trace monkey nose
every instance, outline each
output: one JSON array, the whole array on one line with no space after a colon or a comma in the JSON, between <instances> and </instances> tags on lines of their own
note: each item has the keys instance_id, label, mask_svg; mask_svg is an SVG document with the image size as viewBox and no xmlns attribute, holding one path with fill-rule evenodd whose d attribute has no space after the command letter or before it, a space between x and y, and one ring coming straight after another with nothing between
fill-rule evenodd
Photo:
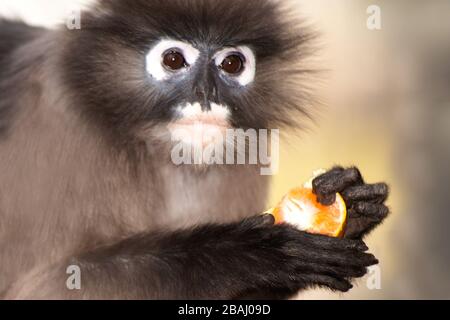
<instances>
[{"instance_id":1,"label":"monkey nose","mask_svg":"<svg viewBox=\"0 0 450 320\"><path fill-rule=\"evenodd\" d=\"M202 111L210 111L211 109L211 102L209 96L204 92L206 91L198 87L196 88L195 89L195 96L197 100L200 104L202 109Z\"/></svg>"},{"instance_id":2,"label":"monkey nose","mask_svg":"<svg viewBox=\"0 0 450 320\"><path fill-rule=\"evenodd\" d=\"M196 87L195 90L195 95L198 100L201 101L205 100L206 96L204 90L198 87Z\"/></svg>"}]
</instances>

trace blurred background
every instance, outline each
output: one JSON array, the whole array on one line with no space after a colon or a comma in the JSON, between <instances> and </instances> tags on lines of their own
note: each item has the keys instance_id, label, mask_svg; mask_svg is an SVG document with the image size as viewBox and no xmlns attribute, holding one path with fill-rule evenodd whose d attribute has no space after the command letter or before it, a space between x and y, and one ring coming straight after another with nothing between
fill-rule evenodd
<instances>
[{"instance_id":1,"label":"blurred background","mask_svg":"<svg viewBox=\"0 0 450 320\"><path fill-rule=\"evenodd\" d=\"M419 0L335 0L292 0L321 34L320 67L328 70L317 89L321 104L316 106L317 121L300 133L285 133L281 146L280 172L275 176L269 205L275 204L289 189L308 179L312 171L318 168L327 168L337 164L358 166L368 182L387 181L391 187L391 196L388 203L392 211L391 217L368 238L367 242L380 261L380 286L373 288L373 274L359 280L355 288L348 294L331 293L325 290L314 290L300 295L298 299L450 299L450 34L450 0L423 1ZM52 26L62 21L74 4L87 5L91 0L0 0L0 15L21 18L35 25ZM367 7L377 5L381 10L381 30L367 29Z\"/></svg>"}]
</instances>

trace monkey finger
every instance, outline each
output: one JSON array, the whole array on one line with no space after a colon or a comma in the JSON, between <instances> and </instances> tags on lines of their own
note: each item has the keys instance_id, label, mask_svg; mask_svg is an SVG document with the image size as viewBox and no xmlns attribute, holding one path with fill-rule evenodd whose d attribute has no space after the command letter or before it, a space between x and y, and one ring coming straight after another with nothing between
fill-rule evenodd
<instances>
[{"instance_id":1,"label":"monkey finger","mask_svg":"<svg viewBox=\"0 0 450 320\"><path fill-rule=\"evenodd\" d=\"M376 204L368 202L358 202L353 206L354 210L358 212L361 216L374 218L374 219L378 220L382 220L386 218L389 212L389 211L388 207L382 204Z\"/></svg>"},{"instance_id":2,"label":"monkey finger","mask_svg":"<svg viewBox=\"0 0 450 320\"><path fill-rule=\"evenodd\" d=\"M353 286L350 282L344 279L340 278L335 278L330 276L322 275L311 274L307 274L307 275L302 276L302 280L308 283L314 284L320 286L324 286L328 287L333 290L341 291L342 292L346 292L350 290Z\"/></svg>"},{"instance_id":3,"label":"monkey finger","mask_svg":"<svg viewBox=\"0 0 450 320\"><path fill-rule=\"evenodd\" d=\"M337 251L342 250L356 250L364 252L368 250L367 245L361 240L357 240L341 238L328 237L328 236L304 233L304 238L309 242L308 244L318 249L327 250Z\"/></svg>"},{"instance_id":4,"label":"monkey finger","mask_svg":"<svg viewBox=\"0 0 450 320\"><path fill-rule=\"evenodd\" d=\"M374 228L380 223L380 221L376 219L365 217L358 217L360 218L349 219L345 231L344 237L350 239L360 239Z\"/></svg>"},{"instance_id":5,"label":"monkey finger","mask_svg":"<svg viewBox=\"0 0 450 320\"><path fill-rule=\"evenodd\" d=\"M351 202L359 201L364 200L368 201L371 200L376 200L381 203L385 201L389 193L389 189L386 183L378 183L376 184L368 184L349 187L342 192L342 195L346 201Z\"/></svg>"},{"instance_id":6,"label":"monkey finger","mask_svg":"<svg viewBox=\"0 0 450 320\"><path fill-rule=\"evenodd\" d=\"M362 183L362 177L358 169L353 167L342 171L331 171L313 180L313 191L318 197L318 201L326 205L331 203L327 203L335 199L329 197L332 195L333 197L337 192L341 192L350 186L356 184Z\"/></svg>"},{"instance_id":7,"label":"monkey finger","mask_svg":"<svg viewBox=\"0 0 450 320\"><path fill-rule=\"evenodd\" d=\"M323 264L327 264L333 266L342 266L349 267L347 266L360 267L367 267L373 265L378 264L378 260L376 258L373 254L355 250L347 250L337 251L323 250L312 253L308 256L308 260L316 263Z\"/></svg>"},{"instance_id":8,"label":"monkey finger","mask_svg":"<svg viewBox=\"0 0 450 320\"><path fill-rule=\"evenodd\" d=\"M361 217L361 213L360 213L352 207L347 210L347 219L356 219Z\"/></svg>"},{"instance_id":9,"label":"monkey finger","mask_svg":"<svg viewBox=\"0 0 450 320\"><path fill-rule=\"evenodd\" d=\"M313 184L315 183L319 185L323 183L331 177L342 173L345 169L339 166L337 166L326 172L314 178L314 180Z\"/></svg>"},{"instance_id":10,"label":"monkey finger","mask_svg":"<svg viewBox=\"0 0 450 320\"><path fill-rule=\"evenodd\" d=\"M324 264L310 263L308 264L302 261L296 270L301 273L312 273L321 274L329 276L344 278L359 278L364 276L367 272L367 268L359 266L355 267L356 266L333 266Z\"/></svg>"}]
</instances>

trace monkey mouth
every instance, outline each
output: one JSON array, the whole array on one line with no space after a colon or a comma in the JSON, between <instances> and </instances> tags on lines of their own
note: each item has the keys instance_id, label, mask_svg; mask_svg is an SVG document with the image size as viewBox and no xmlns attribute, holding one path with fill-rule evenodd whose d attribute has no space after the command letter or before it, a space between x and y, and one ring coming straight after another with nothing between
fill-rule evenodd
<instances>
[{"instance_id":1,"label":"monkey mouth","mask_svg":"<svg viewBox=\"0 0 450 320\"><path fill-rule=\"evenodd\" d=\"M229 108L225 106L219 104L211 103L210 110L204 111L202 108L200 103L196 103L192 104L188 103L186 105L178 107L177 110L179 117L171 124L178 125L200 125L198 124L207 125L221 127L229 127L230 125L228 119L230 115Z\"/></svg>"},{"instance_id":2,"label":"monkey mouth","mask_svg":"<svg viewBox=\"0 0 450 320\"><path fill-rule=\"evenodd\" d=\"M199 103L188 104L178 109L179 118L169 123L167 127L171 133L172 139L174 141L182 141L191 144L205 146L212 143L218 143L225 140L226 130L232 127L228 119L229 115L229 112L227 107L215 104L211 104L211 110L207 111L203 111Z\"/></svg>"},{"instance_id":3,"label":"monkey mouth","mask_svg":"<svg viewBox=\"0 0 450 320\"><path fill-rule=\"evenodd\" d=\"M217 121L213 119L182 119L167 125L173 141L181 141L190 144L205 147L210 144L215 144L225 140L226 131L229 127L229 123L222 121Z\"/></svg>"},{"instance_id":4,"label":"monkey mouth","mask_svg":"<svg viewBox=\"0 0 450 320\"><path fill-rule=\"evenodd\" d=\"M203 129L214 129L212 128L226 129L230 127L230 123L224 119L219 119L209 115L202 116L198 116L190 118L182 118L173 122L169 124L169 128L186 128L191 127Z\"/></svg>"}]
</instances>

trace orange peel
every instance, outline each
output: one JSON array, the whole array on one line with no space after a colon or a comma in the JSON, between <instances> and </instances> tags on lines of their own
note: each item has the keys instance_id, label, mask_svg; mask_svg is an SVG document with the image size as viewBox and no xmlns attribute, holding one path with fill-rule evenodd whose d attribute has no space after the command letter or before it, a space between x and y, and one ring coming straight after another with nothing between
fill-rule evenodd
<instances>
[{"instance_id":1,"label":"orange peel","mask_svg":"<svg viewBox=\"0 0 450 320\"><path fill-rule=\"evenodd\" d=\"M345 231L345 227L347 220L347 210L345 202L341 195L337 192L335 202L327 207L317 201L317 197L313 192L310 181L302 187L291 189L288 194L284 196L280 203L266 212L273 215L277 224L284 223L288 223L294 225L300 230L314 234L319 234L334 237L342 237Z\"/></svg>"}]
</instances>

